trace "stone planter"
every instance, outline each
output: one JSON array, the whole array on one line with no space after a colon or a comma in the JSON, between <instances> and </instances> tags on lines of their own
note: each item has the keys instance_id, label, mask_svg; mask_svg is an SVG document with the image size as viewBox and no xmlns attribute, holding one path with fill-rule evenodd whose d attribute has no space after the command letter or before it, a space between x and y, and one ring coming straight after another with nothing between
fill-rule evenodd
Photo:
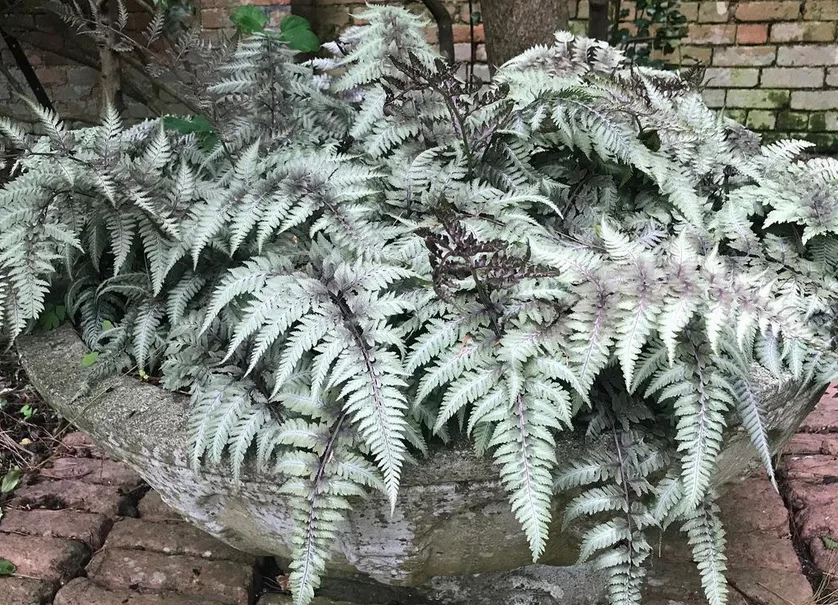
<instances>
[{"instance_id":1,"label":"stone planter","mask_svg":"<svg viewBox=\"0 0 838 605\"><path fill-rule=\"evenodd\" d=\"M285 558L289 555L290 516L273 478L252 470L244 474L242 483L234 483L226 467L207 467L198 475L190 469L186 421L189 398L127 377L116 377L93 387L89 397L75 398L87 370L79 363L87 349L70 327L64 326L53 332L36 334L18 340L22 363L31 380L47 402L105 448L112 456L129 464L175 509L207 532L242 551ZM532 563L530 553L489 460L476 458L467 443L438 451L415 467L406 469L396 513L391 516L385 499L374 498L358 506L352 514L343 538L334 546L329 572L333 578L360 577L394 586L431 588L432 594L467 592L471 574L496 573L496 582L509 571ZM518 586L539 589L549 576L566 588L565 597L531 602L572 604L595 603L600 592L589 567L575 565L579 534L560 532L561 523L556 521L542 565L529 567L518 574ZM826 387L813 387L802 390L795 384L762 377L764 412L774 446L780 448L816 403ZM731 481L750 471L756 454L742 428L731 426L720 464L719 484ZM571 432L561 444L561 459L572 458L592 446ZM564 502L557 498L555 518L559 518ZM474 605L485 601L474 595L469 598Z\"/></svg>"}]
</instances>

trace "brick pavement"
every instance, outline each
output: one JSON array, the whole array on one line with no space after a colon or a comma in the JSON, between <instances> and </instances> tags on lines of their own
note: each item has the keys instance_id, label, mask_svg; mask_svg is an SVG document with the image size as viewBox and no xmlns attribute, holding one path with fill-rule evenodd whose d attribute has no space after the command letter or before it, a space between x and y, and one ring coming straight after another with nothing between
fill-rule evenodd
<instances>
[{"instance_id":1,"label":"brick pavement","mask_svg":"<svg viewBox=\"0 0 838 605\"><path fill-rule=\"evenodd\" d=\"M0 522L0 558L10 559L18 568L14 577L0 577L0 605L249 605L253 599L257 565L256 558L226 546L186 522L164 504L156 493L148 492L139 476L125 465L109 460L80 432L65 437L55 459L32 482L17 489Z\"/></svg>"}]
</instances>

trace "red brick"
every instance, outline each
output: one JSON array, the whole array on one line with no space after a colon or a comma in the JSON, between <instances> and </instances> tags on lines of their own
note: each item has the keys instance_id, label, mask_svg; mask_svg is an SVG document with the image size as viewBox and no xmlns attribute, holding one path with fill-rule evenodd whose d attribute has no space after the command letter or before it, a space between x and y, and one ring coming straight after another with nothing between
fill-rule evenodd
<instances>
[{"instance_id":1,"label":"red brick","mask_svg":"<svg viewBox=\"0 0 838 605\"><path fill-rule=\"evenodd\" d=\"M58 585L56 581L41 580L17 577L0 577L0 596L2 605L47 605L52 602L52 598Z\"/></svg>"},{"instance_id":2,"label":"red brick","mask_svg":"<svg viewBox=\"0 0 838 605\"><path fill-rule=\"evenodd\" d=\"M767 478L753 478L734 485L729 488L720 501L721 514L727 533L732 534L759 532L774 537L789 538L788 512L782 499Z\"/></svg>"},{"instance_id":3,"label":"red brick","mask_svg":"<svg viewBox=\"0 0 838 605\"><path fill-rule=\"evenodd\" d=\"M823 483L825 478L838 476L838 457L827 455L813 455L811 456L788 456L784 459L783 464L784 472L789 479L798 482L819 484Z\"/></svg>"},{"instance_id":4,"label":"red brick","mask_svg":"<svg viewBox=\"0 0 838 605\"><path fill-rule=\"evenodd\" d=\"M183 521L183 517L177 512L166 504L157 492L153 491L149 491L141 500L138 505L139 517L146 521L162 522L173 521Z\"/></svg>"},{"instance_id":5,"label":"red brick","mask_svg":"<svg viewBox=\"0 0 838 605\"><path fill-rule=\"evenodd\" d=\"M56 538L25 536L14 534L0 534L0 557L11 561L16 567L16 574L30 578L54 581L65 581L77 575L89 558L89 549L80 542Z\"/></svg>"},{"instance_id":6,"label":"red brick","mask_svg":"<svg viewBox=\"0 0 838 605\"><path fill-rule=\"evenodd\" d=\"M831 385L827 390L814 409L807 417L799 428L800 432L825 432L838 431L838 399L836 399L836 392L835 385Z\"/></svg>"},{"instance_id":7,"label":"red brick","mask_svg":"<svg viewBox=\"0 0 838 605\"><path fill-rule=\"evenodd\" d=\"M72 480L60 480L56 481L47 481L17 489L13 505L30 509L44 508L49 509L70 509L98 513L112 518L124 512L130 501L120 488L112 486L99 485Z\"/></svg>"},{"instance_id":8,"label":"red brick","mask_svg":"<svg viewBox=\"0 0 838 605\"><path fill-rule=\"evenodd\" d=\"M232 548L194 526L185 522L171 523L157 523L138 519L126 518L116 523L108 536L106 548L137 549L175 555L182 555L214 560L228 560L252 564L255 560L254 556Z\"/></svg>"},{"instance_id":9,"label":"red brick","mask_svg":"<svg viewBox=\"0 0 838 605\"><path fill-rule=\"evenodd\" d=\"M699 16L698 15L699 13L698 2L682 2L680 5L680 10L686 19L688 23L698 21ZM631 8L635 8L634 7L632 2Z\"/></svg>"},{"instance_id":10,"label":"red brick","mask_svg":"<svg viewBox=\"0 0 838 605\"><path fill-rule=\"evenodd\" d=\"M58 450L59 453L67 453L75 456L99 458L106 458L106 456L100 447L88 436L81 432L73 432L65 436L61 441L61 445Z\"/></svg>"},{"instance_id":11,"label":"red brick","mask_svg":"<svg viewBox=\"0 0 838 605\"><path fill-rule=\"evenodd\" d=\"M722 88L745 88L757 86L759 79L759 70L755 68L727 68L711 67L706 69L705 76L705 85Z\"/></svg>"},{"instance_id":12,"label":"red brick","mask_svg":"<svg viewBox=\"0 0 838 605\"><path fill-rule=\"evenodd\" d=\"M715 66L747 66L752 67L769 65L774 62L776 55L776 47L765 47L731 46L724 48L717 48L713 49L713 55L712 64Z\"/></svg>"},{"instance_id":13,"label":"red brick","mask_svg":"<svg viewBox=\"0 0 838 605\"><path fill-rule=\"evenodd\" d=\"M799 560L790 539L786 537L780 538L768 536L760 532L745 534L737 534L728 541L726 554L729 567L739 569L790 572L800 573L801 569Z\"/></svg>"},{"instance_id":14,"label":"red brick","mask_svg":"<svg viewBox=\"0 0 838 605\"><path fill-rule=\"evenodd\" d=\"M737 5L735 16L737 20L744 21L775 21L796 20L800 13L800 1L756 1L754 2L743 2Z\"/></svg>"},{"instance_id":15,"label":"red brick","mask_svg":"<svg viewBox=\"0 0 838 605\"><path fill-rule=\"evenodd\" d=\"M761 86L768 88L819 88L823 86L825 78L824 68L820 67L802 67L786 68L780 67L778 68L764 68L762 71L761 82Z\"/></svg>"},{"instance_id":16,"label":"red brick","mask_svg":"<svg viewBox=\"0 0 838 605\"><path fill-rule=\"evenodd\" d=\"M453 25L453 35L455 43L471 42L471 29L469 25ZM483 24L478 24L474 26L474 38L476 42L481 42L485 41L484 27Z\"/></svg>"},{"instance_id":17,"label":"red brick","mask_svg":"<svg viewBox=\"0 0 838 605\"><path fill-rule=\"evenodd\" d=\"M229 13L226 8L221 8L219 9L208 9L202 10L200 15L202 27L206 29L218 29L226 27L230 27Z\"/></svg>"},{"instance_id":18,"label":"red brick","mask_svg":"<svg viewBox=\"0 0 838 605\"><path fill-rule=\"evenodd\" d=\"M49 467L44 469L39 473L43 477L54 479L80 479L86 482L104 485L114 485L128 489L134 489L142 483L142 478L125 464L105 459L101 460L85 458L59 458Z\"/></svg>"},{"instance_id":19,"label":"red brick","mask_svg":"<svg viewBox=\"0 0 838 605\"><path fill-rule=\"evenodd\" d=\"M111 526L111 520L100 514L79 512L64 510L33 510L29 511L12 509L6 511L0 523L0 532L80 540L94 550L98 550L104 543L105 538Z\"/></svg>"},{"instance_id":20,"label":"red brick","mask_svg":"<svg viewBox=\"0 0 838 605\"><path fill-rule=\"evenodd\" d=\"M696 24L694 23L689 26L688 34L686 42L693 44L712 44L716 45L727 44L731 44L735 41L736 24Z\"/></svg>"},{"instance_id":21,"label":"red brick","mask_svg":"<svg viewBox=\"0 0 838 605\"><path fill-rule=\"evenodd\" d=\"M833 0L807 0L804 6L804 19L809 20L838 20L838 3Z\"/></svg>"},{"instance_id":22,"label":"red brick","mask_svg":"<svg viewBox=\"0 0 838 605\"><path fill-rule=\"evenodd\" d=\"M791 455L814 455L821 454L834 456L838 454L838 435L806 433L799 433L794 435L785 449L785 453Z\"/></svg>"},{"instance_id":23,"label":"red brick","mask_svg":"<svg viewBox=\"0 0 838 605\"><path fill-rule=\"evenodd\" d=\"M771 42L829 42L835 40L835 36L836 26L834 22L788 22L784 23L776 23L771 25Z\"/></svg>"},{"instance_id":24,"label":"red brick","mask_svg":"<svg viewBox=\"0 0 838 605\"><path fill-rule=\"evenodd\" d=\"M838 64L838 44L828 45L809 45L796 45L780 46L777 55L777 64L783 66L829 66ZM835 410L833 414L837 427L838 425L838 410Z\"/></svg>"},{"instance_id":25,"label":"red brick","mask_svg":"<svg viewBox=\"0 0 838 605\"><path fill-rule=\"evenodd\" d=\"M63 67L43 67L37 70L38 79L45 85L62 85L68 83L67 69Z\"/></svg>"},{"instance_id":26,"label":"red brick","mask_svg":"<svg viewBox=\"0 0 838 605\"><path fill-rule=\"evenodd\" d=\"M140 592L176 591L181 593L238 605L248 605L251 588L253 584L253 566L239 563L215 561L192 557L172 555L141 551L106 548L95 555L88 567L88 577L97 584L110 590L119 590L132 585Z\"/></svg>"},{"instance_id":27,"label":"red brick","mask_svg":"<svg viewBox=\"0 0 838 605\"><path fill-rule=\"evenodd\" d=\"M740 44L762 44L766 42L768 38L768 24L742 24L737 27L736 41Z\"/></svg>"},{"instance_id":28,"label":"red brick","mask_svg":"<svg viewBox=\"0 0 838 605\"><path fill-rule=\"evenodd\" d=\"M158 594L143 594L132 590L120 589L109 590L98 586L86 578L76 578L70 582L59 591L55 598L54 605L209 605L223 605L217 601L210 601L202 597L193 597L170 592Z\"/></svg>"},{"instance_id":29,"label":"red brick","mask_svg":"<svg viewBox=\"0 0 838 605\"><path fill-rule=\"evenodd\" d=\"M730 12L731 8L727 2L706 1L699 4L698 17L698 21L702 23L711 23L709 22L723 23L728 21L730 17Z\"/></svg>"},{"instance_id":30,"label":"red brick","mask_svg":"<svg viewBox=\"0 0 838 605\"><path fill-rule=\"evenodd\" d=\"M713 49L710 47L705 47L682 45L677 48L676 52L681 58L686 60L697 61L707 65L711 64Z\"/></svg>"},{"instance_id":31,"label":"red brick","mask_svg":"<svg viewBox=\"0 0 838 605\"><path fill-rule=\"evenodd\" d=\"M423 34L425 39L429 44L433 45L438 43L438 28L434 26L423 27Z\"/></svg>"},{"instance_id":32,"label":"red brick","mask_svg":"<svg viewBox=\"0 0 838 605\"><path fill-rule=\"evenodd\" d=\"M788 497L795 511L794 519L799 536L807 543L817 568L826 572L834 571L836 560L836 553L823 545L823 537L838 539L838 484L823 484L789 480L788 485Z\"/></svg>"},{"instance_id":33,"label":"red brick","mask_svg":"<svg viewBox=\"0 0 838 605\"><path fill-rule=\"evenodd\" d=\"M807 578L799 568L793 571L780 571L773 569L740 569L736 567L737 561L728 561L730 571L727 575L730 581L735 584L737 590L730 593L729 605L801 605L814 603L812 588ZM786 551L786 556L794 555L796 560L796 553ZM747 596L747 600L739 596L738 591ZM707 603L703 598L700 603Z\"/></svg>"}]
</instances>

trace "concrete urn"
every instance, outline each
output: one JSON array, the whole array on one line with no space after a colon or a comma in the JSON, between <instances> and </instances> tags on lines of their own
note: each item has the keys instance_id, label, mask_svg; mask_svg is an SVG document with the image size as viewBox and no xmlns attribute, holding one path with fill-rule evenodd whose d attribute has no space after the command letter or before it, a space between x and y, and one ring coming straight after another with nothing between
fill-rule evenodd
<instances>
[{"instance_id":1,"label":"concrete urn","mask_svg":"<svg viewBox=\"0 0 838 605\"><path fill-rule=\"evenodd\" d=\"M384 497L359 503L350 516L342 538L333 546L329 577L361 579L424 593L429 586L439 596L454 582L460 591L476 574L499 575L525 567L518 581L538 586L545 569L552 568L549 581L565 588L563 598L536 602L580 605L599 602L601 587L591 567L577 565L579 533L561 532L561 511L566 500L556 498L552 533L545 556L534 567L524 536L510 510L505 493L490 460L475 457L468 443L441 449L405 470L398 505L393 516ZM233 547L258 555L271 555L283 559L289 556L291 516L274 478L249 469L237 484L226 467L207 467L197 474L190 468L187 423L189 398L128 377L115 377L92 387L89 396L75 398L89 371L80 364L87 350L71 327L64 326L52 332L35 334L19 339L18 348L24 369L47 403L89 435L113 457L130 465L160 494L164 501L194 524ZM773 446L779 450L817 402L827 385L802 388L791 380L782 383L767 375L755 377L762 388L761 403ZM757 456L744 430L731 422L720 463L719 484L734 481L753 470ZM559 460L570 459L593 446L579 435L571 433L560 444ZM508 602L491 589L488 593L496 603ZM491 603L475 595L470 603Z\"/></svg>"}]
</instances>

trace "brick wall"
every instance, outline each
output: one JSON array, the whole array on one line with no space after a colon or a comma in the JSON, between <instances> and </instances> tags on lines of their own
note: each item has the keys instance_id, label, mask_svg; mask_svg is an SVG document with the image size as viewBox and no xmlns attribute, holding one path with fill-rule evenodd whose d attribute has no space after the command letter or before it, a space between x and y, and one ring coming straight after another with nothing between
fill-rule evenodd
<instances>
[{"instance_id":1,"label":"brick wall","mask_svg":"<svg viewBox=\"0 0 838 605\"><path fill-rule=\"evenodd\" d=\"M671 61L687 66L698 61L707 66L705 99L711 107L724 109L728 115L763 133L766 139L782 136L807 137L824 149L838 150L838 0L736 0L730 1L682 1L682 10L689 22L689 34ZM89 111L95 83L88 68L78 71L48 55L33 53L37 68L59 110L80 116ZM218 37L230 25L229 16L232 6L245 3L262 6L275 26L290 10L290 0L202 0L201 23L208 38ZM317 0L317 29L322 38L331 39L350 23L350 15L364 10L364 3L356 0ZM471 55L468 2L464 0L445 1L454 20L455 56L465 62ZM585 31L588 8L588 0L572 0L570 29L580 33ZM486 61L482 26L475 27L477 60ZM401 4L430 18L420 1L377 0ZM12 103L0 77L0 109ZM436 41L436 28L428 27L428 39ZM488 69L483 65L477 67L477 74L486 77ZM132 114L139 116L143 110L133 105ZM623 5L631 10L631 0L623 0ZM3 53L3 60L9 65L9 58ZM73 100L83 95L84 101Z\"/></svg>"},{"instance_id":2,"label":"brick wall","mask_svg":"<svg viewBox=\"0 0 838 605\"><path fill-rule=\"evenodd\" d=\"M707 65L705 99L711 107L725 108L729 115L755 129L766 133L768 138L783 136L805 136L824 148L838 148L838 9L838 0L760 0L732 2L684 2L682 10L690 21L689 34L681 51L682 55L694 55Z\"/></svg>"}]
</instances>

